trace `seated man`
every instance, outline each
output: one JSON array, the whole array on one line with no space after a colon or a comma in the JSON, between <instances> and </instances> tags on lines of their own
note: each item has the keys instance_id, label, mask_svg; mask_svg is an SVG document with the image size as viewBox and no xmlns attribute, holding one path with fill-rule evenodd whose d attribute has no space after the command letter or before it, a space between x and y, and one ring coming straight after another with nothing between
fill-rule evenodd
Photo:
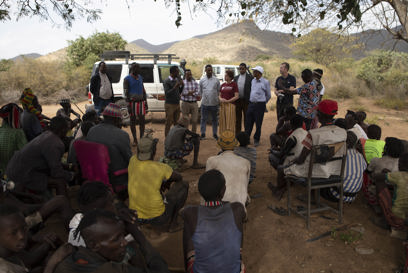
<instances>
[{"instance_id":1,"label":"seated man","mask_svg":"<svg viewBox=\"0 0 408 273\"><path fill-rule=\"evenodd\" d=\"M356 150L356 146L358 142L357 136L352 132L348 130L346 144L347 142L347 152L344 175L343 186L344 191L343 200L345 202L350 203L354 201L358 192L359 192L362 186L363 180L363 173L367 166L366 162L362 154ZM327 200L334 202L338 202L340 195L336 188L325 188L321 190L321 196Z\"/></svg>"},{"instance_id":2,"label":"seated man","mask_svg":"<svg viewBox=\"0 0 408 273\"><path fill-rule=\"evenodd\" d=\"M199 135L187 129L189 121L186 117L182 116L179 120L177 125L173 126L170 130L166 137L165 142L165 157L172 159L183 160L183 156L184 157L190 154L194 148L194 157L192 167L193 169L197 169L204 168L204 166L198 163L198 159L200 144L200 140Z\"/></svg>"},{"instance_id":3,"label":"seated man","mask_svg":"<svg viewBox=\"0 0 408 273\"><path fill-rule=\"evenodd\" d=\"M135 223L137 219L137 214L124 207L122 203L117 203L118 207L118 211L116 208L114 202L114 197L112 193L108 187L101 182L97 181L89 181L82 185L79 191L78 198L78 204L81 211L73 216L69 224L69 231L68 242L75 246L86 246L81 235L77 232L77 228L81 221L83 215L95 209L101 209L113 212L119 215L123 216L124 220L130 223ZM125 238L128 240L129 238L134 239L130 236ZM120 209L119 206L122 206Z\"/></svg>"},{"instance_id":4,"label":"seated man","mask_svg":"<svg viewBox=\"0 0 408 273\"><path fill-rule=\"evenodd\" d=\"M296 110L293 106L289 106L284 109L284 115L280 118L276 127L276 132L270 135L270 139L271 149L278 150L282 147L285 142L286 138L290 135L291 131L291 126L290 121L292 117L296 114Z\"/></svg>"},{"instance_id":5,"label":"seated man","mask_svg":"<svg viewBox=\"0 0 408 273\"><path fill-rule=\"evenodd\" d=\"M138 153L131 158L128 169L129 175L129 184L128 188L129 196L129 208L137 211L139 223L147 223L170 232L176 231L180 228L177 223L177 216L179 211L184 205L186 201L189 187L188 183L182 181L182 176L166 164L153 161L155 155L157 140L154 140L149 137L143 137L139 140L138 147Z\"/></svg>"},{"instance_id":6,"label":"seated man","mask_svg":"<svg viewBox=\"0 0 408 273\"><path fill-rule=\"evenodd\" d=\"M308 168L312 146L319 145L328 145L346 141L347 135L346 131L338 126L334 125L334 116L337 114L338 108L337 102L332 100L323 100L319 103L317 114L321 126L322 127L310 130L302 142L303 147L299 156L294 160L295 164L292 165L284 170L285 175L292 175L300 177L307 177L308 173ZM339 160L326 162L325 164L314 164L313 169L313 178L327 178L334 174L337 175L340 173L341 165ZM333 157L338 157L344 153L346 148L346 144L336 150L335 148Z\"/></svg>"},{"instance_id":7,"label":"seated man","mask_svg":"<svg viewBox=\"0 0 408 273\"><path fill-rule=\"evenodd\" d=\"M366 159L368 164L371 162L371 159L376 158L381 158L383 154L385 143L385 141L381 140L381 127L378 126L373 124L368 126L367 133L368 138L364 146L364 150Z\"/></svg>"},{"instance_id":8,"label":"seated man","mask_svg":"<svg viewBox=\"0 0 408 273\"><path fill-rule=\"evenodd\" d=\"M65 118L70 121L71 127L70 129L74 128L80 121L81 116L71 108L71 104L69 99L61 99L60 101L60 105L63 107L57 111L56 116L61 116ZM77 119L71 120L71 114L73 114L76 118Z\"/></svg>"},{"instance_id":9,"label":"seated man","mask_svg":"<svg viewBox=\"0 0 408 273\"><path fill-rule=\"evenodd\" d=\"M209 170L200 177L198 184L198 190L205 201L204 205L196 206L190 206L184 209L183 214L184 221L183 244L186 272L215 272L220 273L245 272L245 268L241 260L240 250L242 246L243 228L243 223L246 217L244 206L238 202L231 203L222 201L226 188L226 182L222 173L217 170Z\"/></svg>"},{"instance_id":10,"label":"seated man","mask_svg":"<svg viewBox=\"0 0 408 273\"><path fill-rule=\"evenodd\" d=\"M375 174L374 179L376 185L379 202L388 225L393 229L403 229L405 225L405 221L408 217L408 202L407 204L408 196L408 153L403 153L398 160L398 171ZM393 198L388 188L387 184L395 185L394 196Z\"/></svg>"},{"instance_id":11,"label":"seated man","mask_svg":"<svg viewBox=\"0 0 408 273\"><path fill-rule=\"evenodd\" d=\"M272 166L277 169L277 186L273 186L271 182L268 183L268 187L272 190L273 195L279 200L281 199L286 189L286 184L284 178L284 173L282 168L278 168L279 164L280 165L288 166L288 169L293 168L290 166L300 154L303 148L302 142L305 138L307 134L307 131L303 129L303 117L297 114L290 121L292 133L290 135L287 139L281 151L278 153L271 152L269 159Z\"/></svg>"},{"instance_id":12,"label":"seated man","mask_svg":"<svg viewBox=\"0 0 408 273\"><path fill-rule=\"evenodd\" d=\"M38 273L43 272L43 263L56 240L55 233L52 237L50 236L44 242L33 247L28 251L26 251L28 236L28 231L24 216L16 207L4 204L0 204L0 226L2 227L2 231L0 234L0 272L11 273L38 272ZM50 243L46 243L48 239Z\"/></svg>"},{"instance_id":13,"label":"seated man","mask_svg":"<svg viewBox=\"0 0 408 273\"><path fill-rule=\"evenodd\" d=\"M54 117L50 123L50 130L43 133L30 142L19 151L15 153L9 162L6 171L8 178L16 183L16 190L23 192L29 192L41 195L45 194L48 188L56 188L57 195L66 195L66 189L67 183L73 180L75 176L74 172L64 170L61 159L65 151L65 147L62 141L66 134L68 129L67 121L62 117Z\"/></svg>"},{"instance_id":14,"label":"seated man","mask_svg":"<svg viewBox=\"0 0 408 273\"><path fill-rule=\"evenodd\" d=\"M110 272L120 273L141 272L148 272L165 273L169 272L166 263L157 251L156 252L135 224L125 224L112 212L96 209L85 214L82 219L78 227L78 232L80 232L87 247L71 248L71 253L66 253L63 261L59 263L53 256L51 260L52 265L47 265L47 267L55 267L55 270L47 268L47 272L64 273L91 272L95 273ZM140 266L140 261L135 261L135 252L139 247L144 257L144 265ZM135 238L135 242L129 243L124 239L128 231Z\"/></svg>"},{"instance_id":15,"label":"seated man","mask_svg":"<svg viewBox=\"0 0 408 273\"><path fill-rule=\"evenodd\" d=\"M0 108L0 116L3 120L2 126L0 128L0 173L4 174L8 162L16 151L20 150L27 142L24 132L21 128L20 115L23 110L13 103L10 103Z\"/></svg>"},{"instance_id":16,"label":"seated man","mask_svg":"<svg viewBox=\"0 0 408 273\"><path fill-rule=\"evenodd\" d=\"M208 158L206 165L206 171L214 169L218 170L224 175L226 182L226 190L222 200L230 202L240 202L244 207L248 198L248 188L251 166L249 160L235 154L234 153L234 149L237 144L237 142L232 131L225 130L219 137L218 144L222 150L222 154Z\"/></svg>"},{"instance_id":17,"label":"seated man","mask_svg":"<svg viewBox=\"0 0 408 273\"><path fill-rule=\"evenodd\" d=\"M240 132L236 137L240 145L239 146L234 148L234 152L235 154L244 158L250 161L251 167L250 174L249 183L251 183L255 177L256 169L256 163L257 153L255 148L249 147L248 148L249 141L250 143L250 138L246 132Z\"/></svg>"},{"instance_id":18,"label":"seated man","mask_svg":"<svg viewBox=\"0 0 408 273\"><path fill-rule=\"evenodd\" d=\"M74 144L76 140L85 140L87 136L89 131L94 125L94 124L88 121L84 122L83 122L81 126L81 137L75 139L71 141L69 148L67 160L67 162L78 166L79 165L75 149Z\"/></svg>"},{"instance_id":19,"label":"seated man","mask_svg":"<svg viewBox=\"0 0 408 273\"><path fill-rule=\"evenodd\" d=\"M110 159L109 173L110 179L110 184L116 189L121 188L123 189L127 187L128 181L128 175L126 171L129 164L129 160L132 155L129 136L126 132L121 130L122 117L120 107L113 103L111 103L104 108L103 115L104 121L101 123L92 127L89 131L86 140L98 143L103 144L108 148ZM119 171L121 175L115 175Z\"/></svg>"}]
</instances>

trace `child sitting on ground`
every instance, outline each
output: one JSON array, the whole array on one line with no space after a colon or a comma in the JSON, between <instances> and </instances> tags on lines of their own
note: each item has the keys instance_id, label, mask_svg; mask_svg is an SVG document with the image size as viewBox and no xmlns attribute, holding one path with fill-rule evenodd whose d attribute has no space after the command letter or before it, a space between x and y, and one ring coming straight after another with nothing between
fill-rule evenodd
<instances>
[{"instance_id":1,"label":"child sitting on ground","mask_svg":"<svg viewBox=\"0 0 408 273\"><path fill-rule=\"evenodd\" d=\"M255 148L249 147L248 148L249 141L250 143L250 138L246 132L241 132L237 134L236 138L240 144L240 146L234 148L234 152L235 154L244 158L250 161L251 165L249 182L250 184L255 177L256 167L256 163L257 153Z\"/></svg>"},{"instance_id":2,"label":"child sitting on ground","mask_svg":"<svg viewBox=\"0 0 408 273\"><path fill-rule=\"evenodd\" d=\"M290 120L296 114L296 110L293 106L289 106L284 109L284 114L279 120L276 128L276 132L270 135L270 139L271 149L278 150L284 145L286 139L290 134L292 132Z\"/></svg>"},{"instance_id":3,"label":"child sitting on ground","mask_svg":"<svg viewBox=\"0 0 408 273\"><path fill-rule=\"evenodd\" d=\"M368 128L369 124L365 123L364 121L366 118L366 113L363 111L357 111L356 114L356 119L357 123L365 132L366 133L368 132Z\"/></svg>"},{"instance_id":4,"label":"child sitting on ground","mask_svg":"<svg viewBox=\"0 0 408 273\"><path fill-rule=\"evenodd\" d=\"M385 169L392 172L398 171L398 161L400 156L403 152L403 146L402 141L398 139L393 137L387 137L385 140L385 144L384 149L383 156L379 158L372 158L368 167L367 168L367 173L381 173Z\"/></svg>"},{"instance_id":5,"label":"child sitting on ground","mask_svg":"<svg viewBox=\"0 0 408 273\"><path fill-rule=\"evenodd\" d=\"M398 160L398 171L386 172L375 175L374 178L376 185L379 203L380 203L386 221L391 228L397 230L403 229L405 225L405 221L408 217L408 203L405 201L408 200L408 153L403 153ZM387 185L388 183L394 186L394 197L393 199Z\"/></svg>"},{"instance_id":6,"label":"child sitting on ground","mask_svg":"<svg viewBox=\"0 0 408 273\"><path fill-rule=\"evenodd\" d=\"M368 164L370 163L373 158L381 158L384 150L385 142L386 141L381 140L381 128L378 126L373 124L368 126L367 133L368 138L366 141L364 148L366 160Z\"/></svg>"},{"instance_id":7,"label":"child sitting on ground","mask_svg":"<svg viewBox=\"0 0 408 273\"><path fill-rule=\"evenodd\" d=\"M17 207L9 205L0 204L0 224L2 231L0 234L0 272L14 273L33 272L43 272L43 263L50 250L56 246L57 237L52 233L42 237L43 243L40 244L33 247L27 252L28 228L24 216Z\"/></svg>"}]
</instances>

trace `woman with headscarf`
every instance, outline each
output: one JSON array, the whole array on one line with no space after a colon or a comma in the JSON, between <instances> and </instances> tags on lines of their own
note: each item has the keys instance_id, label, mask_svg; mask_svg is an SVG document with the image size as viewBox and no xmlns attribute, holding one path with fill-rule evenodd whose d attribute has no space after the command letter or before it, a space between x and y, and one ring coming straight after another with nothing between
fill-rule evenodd
<instances>
[{"instance_id":1,"label":"woman with headscarf","mask_svg":"<svg viewBox=\"0 0 408 273\"><path fill-rule=\"evenodd\" d=\"M6 167L8 162L13 155L15 151L20 150L27 142L24 132L21 128L20 115L23 110L14 103L10 103L0 108L0 116L3 120L2 126L0 128L0 173L4 173Z\"/></svg>"},{"instance_id":2,"label":"woman with headscarf","mask_svg":"<svg viewBox=\"0 0 408 273\"><path fill-rule=\"evenodd\" d=\"M26 136L27 140L30 141L43 132L44 128L46 127L46 123L44 119L44 115L42 115L41 110L42 110L37 98L34 94L30 88L25 88L20 98L20 101L24 110L22 117L22 127Z\"/></svg>"}]
</instances>

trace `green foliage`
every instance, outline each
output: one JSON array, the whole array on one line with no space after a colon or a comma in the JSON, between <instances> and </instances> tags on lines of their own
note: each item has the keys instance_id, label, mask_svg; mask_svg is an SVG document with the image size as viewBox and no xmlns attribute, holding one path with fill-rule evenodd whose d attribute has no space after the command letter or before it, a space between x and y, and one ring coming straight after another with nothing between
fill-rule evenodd
<instances>
[{"instance_id":1,"label":"green foliage","mask_svg":"<svg viewBox=\"0 0 408 273\"><path fill-rule=\"evenodd\" d=\"M361 60L357 73L357 78L364 80L369 89L373 90L373 94L377 89L382 95L386 95L388 98L396 98L405 97L408 93L408 54L404 53L388 51L375 51L369 56Z\"/></svg>"},{"instance_id":2,"label":"green foliage","mask_svg":"<svg viewBox=\"0 0 408 273\"><path fill-rule=\"evenodd\" d=\"M356 43L356 39L349 36L344 36L333 33L325 29L318 28L312 31L306 35L299 38L290 46L293 48L293 54L304 60L308 60L313 61L319 64L328 65L350 56L355 51L360 49L361 45Z\"/></svg>"},{"instance_id":3,"label":"green foliage","mask_svg":"<svg viewBox=\"0 0 408 273\"><path fill-rule=\"evenodd\" d=\"M119 33L100 32L102 33L96 33L88 38L81 37L73 41L68 41L69 45L67 49L67 53L69 61L72 65L78 67L82 65L92 67L92 64L98 60L99 60L99 55L105 51L110 50L124 50L127 43L121 36Z\"/></svg>"},{"instance_id":4,"label":"green foliage","mask_svg":"<svg viewBox=\"0 0 408 273\"><path fill-rule=\"evenodd\" d=\"M406 100L401 98L380 98L375 101L375 105L376 105L380 106L384 108L398 110L402 110L407 108Z\"/></svg>"},{"instance_id":5,"label":"green foliage","mask_svg":"<svg viewBox=\"0 0 408 273\"><path fill-rule=\"evenodd\" d=\"M1 59L0 62L0 72L2 71L6 71L10 69L13 64L13 61L5 59Z\"/></svg>"}]
</instances>

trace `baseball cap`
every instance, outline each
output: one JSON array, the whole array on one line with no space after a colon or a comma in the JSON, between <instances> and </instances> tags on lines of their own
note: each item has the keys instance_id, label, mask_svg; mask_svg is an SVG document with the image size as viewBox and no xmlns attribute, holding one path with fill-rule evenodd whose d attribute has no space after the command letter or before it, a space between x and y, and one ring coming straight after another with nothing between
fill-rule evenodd
<instances>
[{"instance_id":1,"label":"baseball cap","mask_svg":"<svg viewBox=\"0 0 408 273\"><path fill-rule=\"evenodd\" d=\"M333 116L337 114L338 109L338 105L336 101L326 99L328 100L323 100L319 103L318 108L319 111L324 114L331 115Z\"/></svg>"}]
</instances>

